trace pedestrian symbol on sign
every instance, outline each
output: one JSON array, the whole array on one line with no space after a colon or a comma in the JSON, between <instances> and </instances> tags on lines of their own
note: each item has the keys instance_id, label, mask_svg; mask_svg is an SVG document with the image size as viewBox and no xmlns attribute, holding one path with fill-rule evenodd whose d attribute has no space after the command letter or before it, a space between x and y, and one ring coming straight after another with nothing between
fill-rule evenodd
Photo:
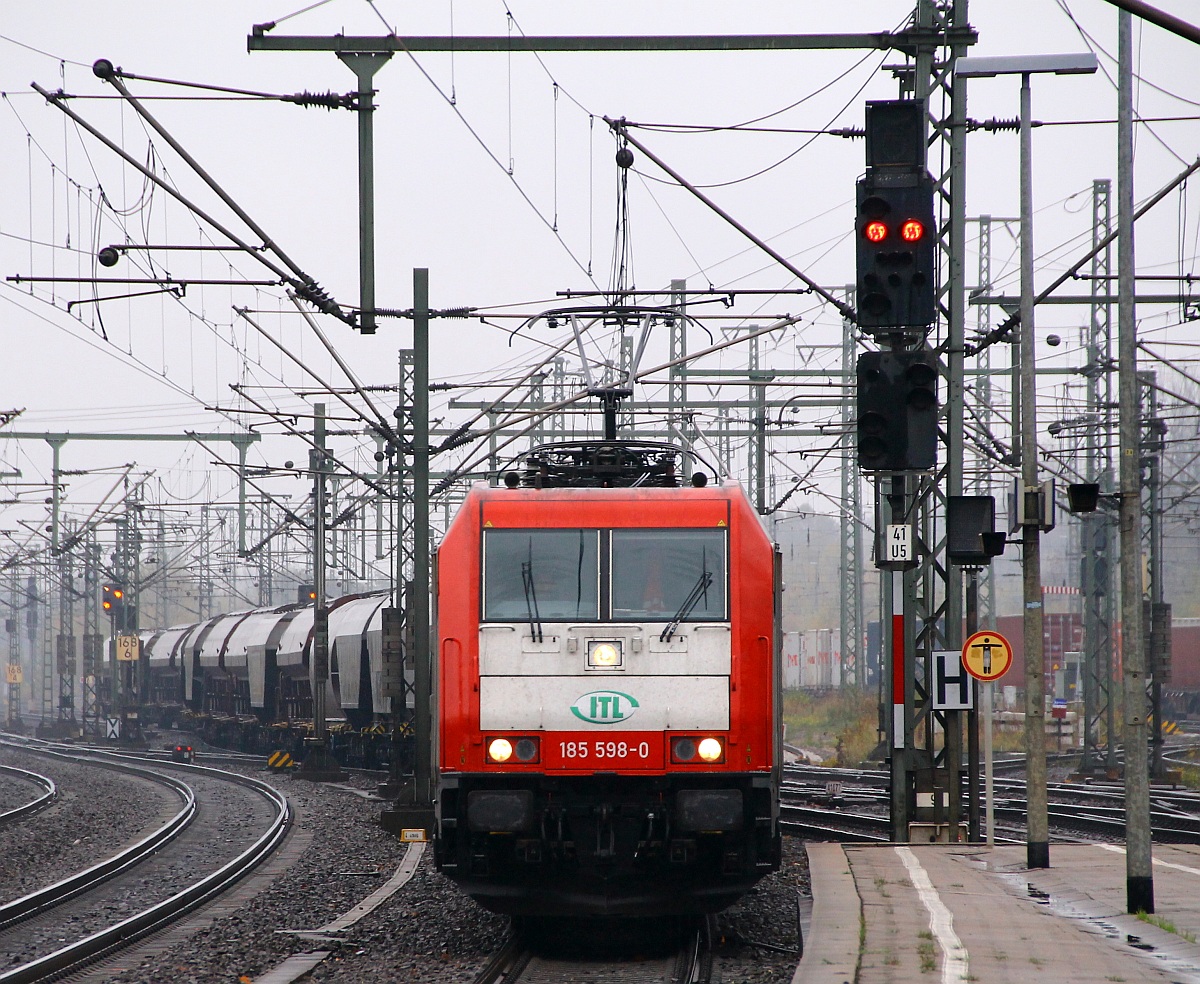
<instances>
[{"instance_id":1,"label":"pedestrian symbol on sign","mask_svg":"<svg viewBox=\"0 0 1200 984\"><path fill-rule=\"evenodd\" d=\"M976 632L967 639L962 650L962 663L969 674L982 681L991 681L1000 678L1007 672L1013 661L1013 655L1011 646L1006 638L998 632L986 630Z\"/></svg>"}]
</instances>

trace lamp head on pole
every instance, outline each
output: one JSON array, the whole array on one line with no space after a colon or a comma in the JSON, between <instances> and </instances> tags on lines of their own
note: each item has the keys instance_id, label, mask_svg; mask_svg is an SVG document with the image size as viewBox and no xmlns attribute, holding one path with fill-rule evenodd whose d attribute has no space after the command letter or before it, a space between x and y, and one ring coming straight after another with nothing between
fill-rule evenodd
<instances>
[{"instance_id":1,"label":"lamp head on pole","mask_svg":"<svg viewBox=\"0 0 1200 984\"><path fill-rule=\"evenodd\" d=\"M1005 74L1091 74L1097 72L1098 64L1096 56L1090 52L1083 53L995 56L970 56L957 59L954 70L956 77L967 78L992 77Z\"/></svg>"}]
</instances>

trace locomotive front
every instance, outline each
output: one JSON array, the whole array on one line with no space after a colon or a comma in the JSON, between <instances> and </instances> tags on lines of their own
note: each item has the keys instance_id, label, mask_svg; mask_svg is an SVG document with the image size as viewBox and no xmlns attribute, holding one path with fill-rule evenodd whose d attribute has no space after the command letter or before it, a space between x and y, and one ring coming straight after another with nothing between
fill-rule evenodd
<instances>
[{"instance_id":1,"label":"locomotive front","mask_svg":"<svg viewBox=\"0 0 1200 984\"><path fill-rule=\"evenodd\" d=\"M511 914L632 915L711 912L724 908L780 863L777 796L780 760L775 560L773 550L740 488L730 483L714 488L474 488L439 548L437 591L438 794L435 856L440 869L488 909Z\"/></svg>"}]
</instances>

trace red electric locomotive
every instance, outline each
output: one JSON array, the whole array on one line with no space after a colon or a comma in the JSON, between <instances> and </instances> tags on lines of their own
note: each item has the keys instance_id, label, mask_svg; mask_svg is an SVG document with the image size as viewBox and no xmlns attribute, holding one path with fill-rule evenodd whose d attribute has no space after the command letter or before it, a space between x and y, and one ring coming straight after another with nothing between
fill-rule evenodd
<instances>
[{"instance_id":1,"label":"red electric locomotive","mask_svg":"<svg viewBox=\"0 0 1200 984\"><path fill-rule=\"evenodd\" d=\"M706 913L723 909L779 864L778 789L781 765L778 570L774 550L742 490L732 482L708 487L701 473L680 488L681 453L668 445L608 441L540 448L498 488L476 485L447 532L437 555L436 660L438 792L435 855L440 869L489 910L522 915L633 915Z\"/></svg>"}]
</instances>

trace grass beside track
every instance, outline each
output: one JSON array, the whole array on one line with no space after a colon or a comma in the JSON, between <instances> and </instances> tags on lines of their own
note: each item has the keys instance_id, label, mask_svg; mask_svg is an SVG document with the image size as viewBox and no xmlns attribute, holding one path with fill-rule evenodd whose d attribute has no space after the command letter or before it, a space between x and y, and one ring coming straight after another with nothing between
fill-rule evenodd
<instances>
[{"instance_id":1,"label":"grass beside track","mask_svg":"<svg viewBox=\"0 0 1200 984\"><path fill-rule=\"evenodd\" d=\"M822 693L812 693L805 691L785 691L783 697L783 713L788 744L811 751L820 757L823 765L854 768L864 762L880 741L878 696L876 692L843 688ZM1022 730L998 730L994 731L994 748L996 752L1019 752L1024 750L1024 738ZM1056 751L1054 740L1047 738L1047 751ZM1195 772L1200 776L1200 766Z\"/></svg>"},{"instance_id":2,"label":"grass beside track","mask_svg":"<svg viewBox=\"0 0 1200 984\"><path fill-rule=\"evenodd\" d=\"M784 692L783 714L789 744L811 750L823 759L824 764L852 767L862 762L877 745L878 706L876 694L848 689L817 695L801 691Z\"/></svg>"}]
</instances>

